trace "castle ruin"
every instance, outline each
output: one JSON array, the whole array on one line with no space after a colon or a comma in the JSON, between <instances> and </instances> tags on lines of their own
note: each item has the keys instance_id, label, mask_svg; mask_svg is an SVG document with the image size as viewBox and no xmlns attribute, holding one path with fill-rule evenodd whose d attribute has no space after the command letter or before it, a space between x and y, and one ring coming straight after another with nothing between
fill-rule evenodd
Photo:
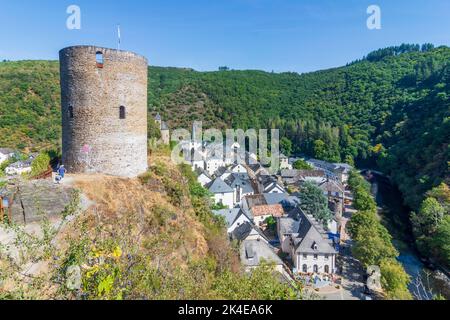
<instances>
[{"instance_id":1,"label":"castle ruin","mask_svg":"<svg viewBox=\"0 0 450 320\"><path fill-rule=\"evenodd\" d=\"M146 58L131 52L123 51L92 46L75 46L66 48L60 51L61 100L62 112L62 160L69 173L99 173L117 176L130 177L135 177L147 170L147 100L148 62Z\"/></svg>"}]
</instances>

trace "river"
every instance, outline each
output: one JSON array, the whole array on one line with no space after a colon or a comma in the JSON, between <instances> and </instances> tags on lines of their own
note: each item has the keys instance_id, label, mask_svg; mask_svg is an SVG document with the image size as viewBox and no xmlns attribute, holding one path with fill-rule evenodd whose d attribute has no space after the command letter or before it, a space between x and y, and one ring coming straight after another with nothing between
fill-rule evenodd
<instances>
[{"instance_id":1,"label":"river","mask_svg":"<svg viewBox=\"0 0 450 320\"><path fill-rule=\"evenodd\" d=\"M371 182L372 188L372 193L375 195L377 203L380 208L380 214L383 224L386 226L393 238L393 242L400 254L398 258L405 270L410 276L412 280L409 289L416 299L431 299L433 294L440 294L450 300L450 280L442 272L429 270L421 260L420 256L415 247L409 216L411 210L403 205L403 200L400 192L387 178L374 174L370 178L366 178Z\"/></svg>"}]
</instances>

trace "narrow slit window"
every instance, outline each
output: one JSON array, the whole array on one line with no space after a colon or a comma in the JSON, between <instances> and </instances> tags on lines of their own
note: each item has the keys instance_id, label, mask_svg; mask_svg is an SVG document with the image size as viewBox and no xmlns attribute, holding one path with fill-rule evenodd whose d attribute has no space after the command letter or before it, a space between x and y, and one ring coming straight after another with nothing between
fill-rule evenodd
<instances>
[{"instance_id":1,"label":"narrow slit window","mask_svg":"<svg viewBox=\"0 0 450 320\"><path fill-rule=\"evenodd\" d=\"M69 106L68 112L69 114L69 118L72 119L74 118L74 113L73 106Z\"/></svg>"},{"instance_id":2,"label":"narrow slit window","mask_svg":"<svg viewBox=\"0 0 450 320\"><path fill-rule=\"evenodd\" d=\"M96 63L98 68L103 68L104 62L103 53L101 52L97 52L96 55Z\"/></svg>"},{"instance_id":3,"label":"narrow slit window","mask_svg":"<svg viewBox=\"0 0 450 320\"><path fill-rule=\"evenodd\" d=\"M126 108L124 106L120 106L119 111L119 118L122 119L126 119Z\"/></svg>"}]
</instances>

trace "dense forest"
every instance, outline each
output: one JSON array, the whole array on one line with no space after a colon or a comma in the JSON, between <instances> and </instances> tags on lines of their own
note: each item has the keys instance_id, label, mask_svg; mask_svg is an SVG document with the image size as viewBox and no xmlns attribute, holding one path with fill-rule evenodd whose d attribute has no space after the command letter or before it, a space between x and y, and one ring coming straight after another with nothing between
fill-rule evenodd
<instances>
[{"instance_id":1,"label":"dense forest","mask_svg":"<svg viewBox=\"0 0 450 320\"><path fill-rule=\"evenodd\" d=\"M360 166L378 167L392 177L403 193L407 205L420 214L427 192L443 183L449 185L450 99L450 47L434 48L432 44L416 45L404 44L400 46L381 49L343 67L304 74L292 73L269 73L261 71L236 71L222 66L218 72L200 72L190 69L149 67L149 110L152 115L159 111L171 128L190 127L193 120L203 120L204 127L227 128L279 128L283 137L282 148L285 153L302 154L332 161L356 162ZM35 148L60 143L59 78L58 63L53 61L0 62L0 147ZM155 129L151 124L150 135L154 135Z\"/></svg>"}]
</instances>

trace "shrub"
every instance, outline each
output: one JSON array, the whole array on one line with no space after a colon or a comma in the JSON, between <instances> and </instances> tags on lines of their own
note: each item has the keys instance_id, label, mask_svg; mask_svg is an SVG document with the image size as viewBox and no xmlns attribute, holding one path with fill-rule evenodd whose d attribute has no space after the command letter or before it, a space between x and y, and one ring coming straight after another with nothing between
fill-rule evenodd
<instances>
[{"instance_id":1,"label":"shrub","mask_svg":"<svg viewBox=\"0 0 450 320\"><path fill-rule=\"evenodd\" d=\"M34 159L32 163L32 167L31 176L36 176L48 170L50 163L51 159L49 154L46 152L42 152L44 153L41 153Z\"/></svg>"}]
</instances>

